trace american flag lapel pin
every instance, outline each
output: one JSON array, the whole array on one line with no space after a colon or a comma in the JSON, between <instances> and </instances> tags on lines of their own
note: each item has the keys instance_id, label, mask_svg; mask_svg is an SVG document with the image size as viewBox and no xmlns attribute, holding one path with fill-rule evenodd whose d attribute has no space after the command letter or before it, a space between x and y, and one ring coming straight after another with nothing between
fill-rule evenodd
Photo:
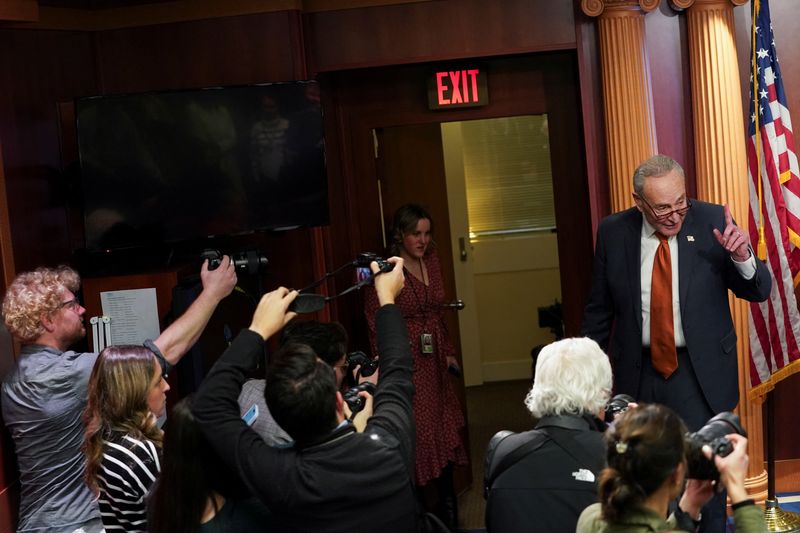
<instances>
[{"instance_id":1,"label":"american flag lapel pin","mask_svg":"<svg viewBox=\"0 0 800 533\"><path fill-rule=\"evenodd\" d=\"M694 242L695 239L694 238L692 235L687 235L687 241L690 242Z\"/></svg>"}]
</instances>

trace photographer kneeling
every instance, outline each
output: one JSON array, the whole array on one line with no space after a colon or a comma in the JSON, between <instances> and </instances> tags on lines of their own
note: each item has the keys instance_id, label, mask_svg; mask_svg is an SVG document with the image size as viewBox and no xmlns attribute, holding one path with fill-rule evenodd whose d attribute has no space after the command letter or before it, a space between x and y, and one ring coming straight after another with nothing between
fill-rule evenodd
<instances>
[{"instance_id":1,"label":"photographer kneeling","mask_svg":"<svg viewBox=\"0 0 800 533\"><path fill-rule=\"evenodd\" d=\"M201 429L214 449L238 474L253 494L266 503L281 528L294 532L359 532L404 533L418 531L419 523L413 486L414 432L412 409L413 386L410 344L402 317L394 302L404 283L402 259L392 257L393 270L376 275L374 282L380 305L375 317L380 351L380 380L374 396L374 413L361 434L345 419L342 394L337 390L333 369L319 358L309 346L302 344L287 345L275 354L266 377L266 402L273 417L295 442L294 448L271 448L241 419L237 400L247 373L261 359L265 340L278 332L295 314L287 309L298 293L281 288L265 295L260 301L249 329L243 331L212 368L196 396L193 412ZM373 261L371 270L378 272L378 265Z\"/></svg>"},{"instance_id":2,"label":"photographer kneeling","mask_svg":"<svg viewBox=\"0 0 800 533\"><path fill-rule=\"evenodd\" d=\"M714 494L714 483L710 480L689 479L684 492L684 482L687 475L687 451L691 456L699 452L692 450L692 437L686 438L687 429L681 419L667 407L651 404L632 409L620 416L606 433L607 457L608 466L602 473L599 480L599 503L591 505L581 514L577 527L577 533L603 533L616 531L637 532L693 531L699 526L699 511ZM744 486L748 460L746 452L747 439L741 435L730 434L725 436L732 450L727 456L713 455L713 462L719 474L720 482L727 490L733 506L736 531L743 533L766 532L762 511L748 496ZM683 492L676 512L667 518L669 503ZM706 458L711 459L710 447L703 447ZM691 462L697 462L695 457L691 457Z\"/></svg>"}]
</instances>

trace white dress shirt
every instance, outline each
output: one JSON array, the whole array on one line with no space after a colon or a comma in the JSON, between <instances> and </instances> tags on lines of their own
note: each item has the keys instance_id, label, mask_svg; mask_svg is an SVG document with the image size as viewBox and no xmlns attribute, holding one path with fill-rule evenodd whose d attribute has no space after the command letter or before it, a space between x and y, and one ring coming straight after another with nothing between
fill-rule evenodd
<instances>
[{"instance_id":1,"label":"white dress shirt","mask_svg":"<svg viewBox=\"0 0 800 533\"><path fill-rule=\"evenodd\" d=\"M643 217L641 237L640 267L641 289L642 324L642 344L645 348L650 346L650 304L653 266L656 252L660 243L654 227ZM668 238L670 254L672 277L672 301L674 334L676 347L685 347L686 343L683 331L680 310L679 287L678 249L677 234ZM752 279L756 272L755 258L751 248L750 258L743 262L739 262L731 258L740 275L747 280Z\"/></svg>"}]
</instances>

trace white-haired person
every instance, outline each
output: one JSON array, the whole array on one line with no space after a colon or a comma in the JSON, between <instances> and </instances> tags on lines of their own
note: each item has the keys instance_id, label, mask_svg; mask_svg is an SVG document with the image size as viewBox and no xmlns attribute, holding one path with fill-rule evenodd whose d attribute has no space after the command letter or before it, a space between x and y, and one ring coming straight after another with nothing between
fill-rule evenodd
<instances>
[{"instance_id":1,"label":"white-haired person","mask_svg":"<svg viewBox=\"0 0 800 533\"><path fill-rule=\"evenodd\" d=\"M486 527L489 532L515 533L532 531L574 532L580 514L584 508L597 501L596 479L605 466L605 450L603 435L606 426L601 418L612 388L612 370L607 356L595 342L587 338L567 338L543 347L536 362L534 383L525 400L527 408L538 422L533 430L521 433L501 431L492 438L488 446L485 463Z\"/></svg>"}]
</instances>

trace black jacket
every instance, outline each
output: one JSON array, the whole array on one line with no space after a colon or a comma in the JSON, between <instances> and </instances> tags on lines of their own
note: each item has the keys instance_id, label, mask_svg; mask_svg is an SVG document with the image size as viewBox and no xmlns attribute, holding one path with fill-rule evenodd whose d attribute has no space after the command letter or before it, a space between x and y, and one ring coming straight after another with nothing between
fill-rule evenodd
<instances>
[{"instance_id":1,"label":"black jacket","mask_svg":"<svg viewBox=\"0 0 800 533\"><path fill-rule=\"evenodd\" d=\"M364 433L357 433L351 424L334 430L322 443L301 449L279 449L270 447L240 419L237 399L248 370L255 367L263 348L263 341L259 335L248 330L243 331L212 369L197 394L193 411L204 433L214 448L240 476L256 496L266 503L278 522L291 532L356 532L409 533L417 531L419 522L412 480L414 453L412 361L406 328L399 310L392 304L379 309L376 320L380 353L380 381L375 395L374 410Z\"/></svg>"},{"instance_id":2,"label":"black jacket","mask_svg":"<svg viewBox=\"0 0 800 533\"><path fill-rule=\"evenodd\" d=\"M488 490L485 520L488 533L526 533L531 531L564 532L574 533L580 512L589 505L597 501L597 488L596 479L605 464L604 423L592 417L564 416L548 416L541 419L534 430L522 433L500 432L490 441L486 456L485 473ZM534 441L533 448L519 460L509 466L505 458L529 441ZM552 436L568 445L566 450ZM498 474L498 467L507 467Z\"/></svg>"}]
</instances>

